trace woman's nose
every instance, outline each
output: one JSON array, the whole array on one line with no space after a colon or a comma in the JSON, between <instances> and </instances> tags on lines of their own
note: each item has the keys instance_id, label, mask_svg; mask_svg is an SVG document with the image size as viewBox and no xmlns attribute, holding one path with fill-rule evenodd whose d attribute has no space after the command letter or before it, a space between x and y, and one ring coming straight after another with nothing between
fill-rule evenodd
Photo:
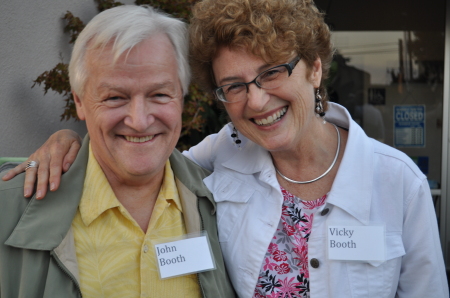
<instances>
[{"instance_id":1,"label":"woman's nose","mask_svg":"<svg viewBox=\"0 0 450 298\"><path fill-rule=\"evenodd\" d=\"M247 106L251 109L255 111L259 111L263 110L266 104L270 98L269 94L263 89L259 87L255 84L250 84L252 85L248 85L247 100Z\"/></svg>"}]
</instances>

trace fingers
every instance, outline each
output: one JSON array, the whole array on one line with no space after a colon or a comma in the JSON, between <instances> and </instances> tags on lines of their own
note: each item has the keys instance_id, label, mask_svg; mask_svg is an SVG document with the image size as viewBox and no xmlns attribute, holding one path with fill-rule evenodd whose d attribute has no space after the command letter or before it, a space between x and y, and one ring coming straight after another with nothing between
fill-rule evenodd
<instances>
[{"instance_id":1,"label":"fingers","mask_svg":"<svg viewBox=\"0 0 450 298\"><path fill-rule=\"evenodd\" d=\"M50 191L54 191L58 189L60 185L62 173L68 171L71 165L74 161L81 146L81 138L76 132L69 130L61 130L52 135L49 139L35 154L39 154L40 164L38 174L36 198L41 199L46 195L48 186L50 187Z\"/></svg>"},{"instance_id":2,"label":"fingers","mask_svg":"<svg viewBox=\"0 0 450 298\"><path fill-rule=\"evenodd\" d=\"M74 141L71 145L69 149L69 151L65 156L63 162L63 166L62 168L63 172L67 172L75 160L76 157L81 146L81 138L77 137L79 138L79 142Z\"/></svg>"},{"instance_id":3,"label":"fingers","mask_svg":"<svg viewBox=\"0 0 450 298\"><path fill-rule=\"evenodd\" d=\"M28 161L26 161L24 162L12 169L7 172L2 178L2 180L7 181L11 179L17 175L25 171L26 166Z\"/></svg>"},{"instance_id":4,"label":"fingers","mask_svg":"<svg viewBox=\"0 0 450 298\"><path fill-rule=\"evenodd\" d=\"M48 190L49 183L50 185L50 190L54 191L58 189L63 171L66 172L74 161L77 154L81 146L81 139L78 134L70 130L62 130L53 134L36 152L32 154L28 160L15 168L7 172L2 179L6 181L12 178L26 169L24 188L24 197L31 197L36 184L36 198L40 199L44 198ZM38 167L26 168L28 161L33 161L37 162Z\"/></svg>"},{"instance_id":5,"label":"fingers","mask_svg":"<svg viewBox=\"0 0 450 298\"><path fill-rule=\"evenodd\" d=\"M40 189L39 187L42 186L42 191L44 191L44 186L50 185L50 191L56 191L59 187L62 173L67 171L70 168L70 164L74 161L66 161L66 152L71 149L67 147L68 144L63 144L56 142L50 149L50 158L46 169L39 168L38 183L38 190ZM65 167L67 170L64 170L64 165ZM41 171L42 169L42 177L41 175Z\"/></svg>"},{"instance_id":6,"label":"fingers","mask_svg":"<svg viewBox=\"0 0 450 298\"><path fill-rule=\"evenodd\" d=\"M31 197L33 193L35 185L36 177L38 170L37 166L36 167L30 168L26 169L25 175L24 186L24 196L27 197ZM35 159L32 159L32 155L27 162L31 160L35 160L36 161Z\"/></svg>"},{"instance_id":7,"label":"fingers","mask_svg":"<svg viewBox=\"0 0 450 298\"><path fill-rule=\"evenodd\" d=\"M36 176L37 174L36 195L36 199L40 200L44 198L46 194L48 189L50 160L51 156L49 154L45 155L41 155L41 157L35 159L39 159L39 166L35 171L30 171L31 169L26 170L25 188L26 186L25 192L28 186L32 191L32 187L34 187L36 180ZM29 180L29 184L26 177L30 176Z\"/></svg>"}]
</instances>

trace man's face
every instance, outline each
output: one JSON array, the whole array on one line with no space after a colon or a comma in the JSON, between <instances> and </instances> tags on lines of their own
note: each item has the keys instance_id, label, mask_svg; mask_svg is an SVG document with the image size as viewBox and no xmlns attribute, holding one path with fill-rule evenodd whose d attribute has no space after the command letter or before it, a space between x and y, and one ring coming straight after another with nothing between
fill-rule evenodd
<instances>
[{"instance_id":1,"label":"man's face","mask_svg":"<svg viewBox=\"0 0 450 298\"><path fill-rule=\"evenodd\" d=\"M79 119L85 120L90 137L93 153L111 184L115 182L137 185L144 183L162 173L166 161L177 143L181 128L181 116L183 105L183 97L177 71L177 64L174 49L166 34L158 34L138 44L129 52L125 52L114 65L110 46L102 50L98 49L88 50L86 57L86 65L88 77L82 99L74 94Z\"/></svg>"}]
</instances>

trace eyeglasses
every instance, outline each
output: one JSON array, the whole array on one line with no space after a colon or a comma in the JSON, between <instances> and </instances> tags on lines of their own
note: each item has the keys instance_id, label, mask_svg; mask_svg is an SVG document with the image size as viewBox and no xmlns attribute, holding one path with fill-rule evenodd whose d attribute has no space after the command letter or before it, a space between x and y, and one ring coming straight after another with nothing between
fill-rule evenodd
<instances>
[{"instance_id":1,"label":"eyeglasses","mask_svg":"<svg viewBox=\"0 0 450 298\"><path fill-rule=\"evenodd\" d=\"M282 83L284 79L288 78L291 74L293 70L300 60L300 57L296 57L295 59L288 63L275 66L266 70L261 73L253 80L247 83L233 83L224 85L217 88L213 91L217 99L223 102L232 103L242 101L246 99L248 91L249 85L253 83L260 88L265 89L273 89L279 87Z\"/></svg>"}]
</instances>

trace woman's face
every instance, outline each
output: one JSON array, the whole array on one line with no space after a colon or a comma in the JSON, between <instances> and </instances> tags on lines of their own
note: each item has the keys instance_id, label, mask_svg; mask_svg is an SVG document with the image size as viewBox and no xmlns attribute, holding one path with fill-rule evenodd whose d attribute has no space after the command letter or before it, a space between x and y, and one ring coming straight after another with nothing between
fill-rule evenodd
<instances>
[{"instance_id":1,"label":"woman's face","mask_svg":"<svg viewBox=\"0 0 450 298\"><path fill-rule=\"evenodd\" d=\"M317 58L308 77L306 64L301 59L289 77L285 79L280 86L274 89L261 89L253 83L248 86L247 99L233 103L225 103L225 107L233 123L239 132L269 151L295 150L298 146L302 137L314 131L314 126L320 123L314 112L315 105L314 90L319 87L321 78L321 61ZM222 47L213 61L213 71L217 86L240 82L251 82L259 73L275 65L268 65L260 58L242 49L233 49ZM290 62L295 56L286 61L282 61L278 64Z\"/></svg>"}]
</instances>

